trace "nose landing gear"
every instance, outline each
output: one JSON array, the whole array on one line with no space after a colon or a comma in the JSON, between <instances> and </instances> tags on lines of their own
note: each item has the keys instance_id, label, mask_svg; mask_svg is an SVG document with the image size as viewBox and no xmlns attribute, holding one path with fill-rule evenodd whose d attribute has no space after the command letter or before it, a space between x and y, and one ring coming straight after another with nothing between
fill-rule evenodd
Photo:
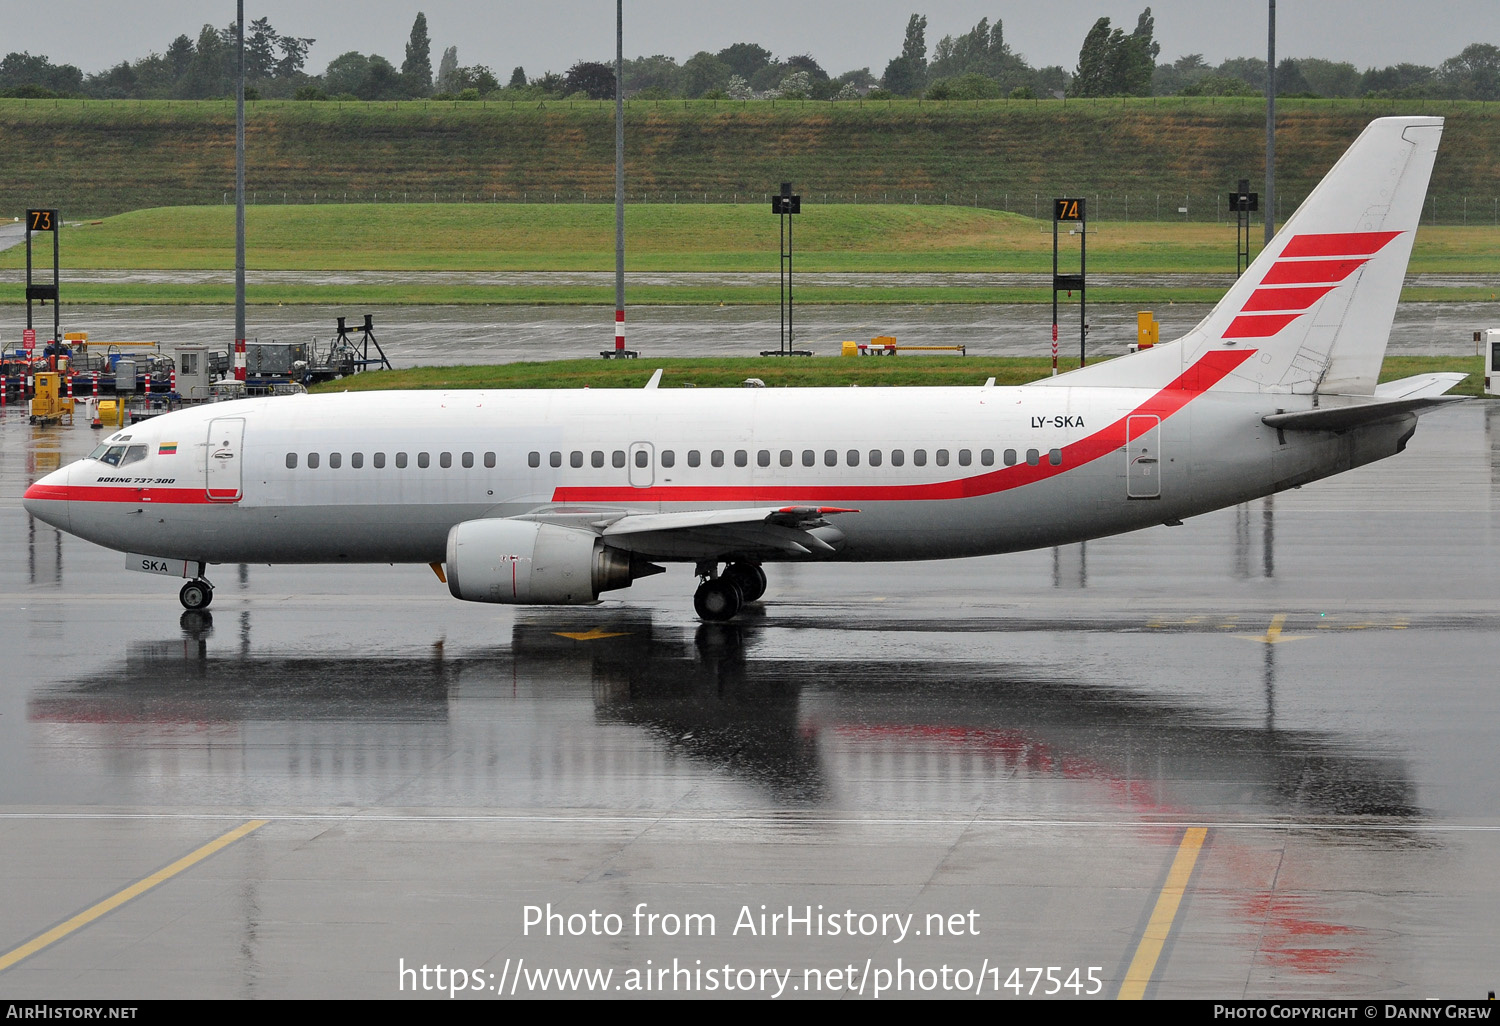
<instances>
[{"instance_id":1,"label":"nose landing gear","mask_svg":"<svg viewBox=\"0 0 1500 1026\"><path fill-rule=\"evenodd\" d=\"M213 586L205 579L199 578L186 582L179 593L179 598L182 605L186 610L197 611L206 609L211 603L213 595Z\"/></svg>"}]
</instances>

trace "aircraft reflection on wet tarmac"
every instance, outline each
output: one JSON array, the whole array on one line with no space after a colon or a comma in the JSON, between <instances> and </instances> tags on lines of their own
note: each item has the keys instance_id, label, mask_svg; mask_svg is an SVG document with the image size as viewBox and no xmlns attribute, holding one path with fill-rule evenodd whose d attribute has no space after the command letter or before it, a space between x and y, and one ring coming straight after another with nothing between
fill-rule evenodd
<instances>
[{"instance_id":1,"label":"aircraft reflection on wet tarmac","mask_svg":"<svg viewBox=\"0 0 1500 1026\"><path fill-rule=\"evenodd\" d=\"M739 625L656 628L649 615L608 616L584 632L561 633L544 616L518 620L508 649L450 655L435 645L429 659L259 655L247 644L251 614L247 611L219 626L208 613L185 613L181 639L133 644L122 663L82 681L38 688L26 703L32 729L69 733L68 758L91 751L128 779L121 755L148 767L153 749L169 749L176 774L214 790L213 777L241 778L249 800L267 800L251 777L281 780L286 791L298 792L297 776L311 777L330 801L372 801L409 773L438 775L422 786L439 804L470 803L547 807L568 796L585 807L616 789L610 779L672 778L685 785L706 773L749 786L748 801L792 808L887 809L907 803L936 808L1008 801L1004 793L1028 777L1068 784L1075 815L1123 813L1143 821L1287 816L1303 822L1354 817L1409 828L1422 818L1403 761L1364 739L1276 729L1219 722L1209 713L1103 682L1062 677L1021 664L845 658L783 659L758 653L760 627ZM452 757L461 775L483 777L485 787L447 792L439 765ZM613 724L639 728L646 746L612 734ZM1268 701L1274 700L1273 646L1267 646ZM280 751L287 763L279 769L263 763Z\"/></svg>"}]
</instances>

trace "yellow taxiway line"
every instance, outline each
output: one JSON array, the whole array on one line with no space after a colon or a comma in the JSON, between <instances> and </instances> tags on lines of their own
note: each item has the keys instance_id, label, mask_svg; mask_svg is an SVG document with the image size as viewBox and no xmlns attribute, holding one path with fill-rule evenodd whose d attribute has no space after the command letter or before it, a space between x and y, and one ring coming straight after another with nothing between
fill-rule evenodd
<instances>
[{"instance_id":1,"label":"yellow taxiway line","mask_svg":"<svg viewBox=\"0 0 1500 1026\"><path fill-rule=\"evenodd\" d=\"M239 826L152 874L77 914L55 927L10 951L0 955L0 972L40 951L212 855L266 824L268 820L252 820Z\"/></svg>"},{"instance_id":2,"label":"yellow taxiway line","mask_svg":"<svg viewBox=\"0 0 1500 1026\"><path fill-rule=\"evenodd\" d=\"M1162 950L1169 935L1207 833L1207 828L1195 827L1186 830L1142 938L1117 996L1122 1000L1143 998Z\"/></svg>"}]
</instances>

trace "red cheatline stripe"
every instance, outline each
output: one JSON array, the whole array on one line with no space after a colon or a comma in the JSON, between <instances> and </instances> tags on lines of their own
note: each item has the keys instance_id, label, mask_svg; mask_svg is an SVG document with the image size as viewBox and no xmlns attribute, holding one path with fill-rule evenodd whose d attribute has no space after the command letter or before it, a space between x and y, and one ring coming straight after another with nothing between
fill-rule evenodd
<instances>
[{"instance_id":1,"label":"red cheatline stripe","mask_svg":"<svg viewBox=\"0 0 1500 1026\"><path fill-rule=\"evenodd\" d=\"M782 503L798 499L814 499L818 501L908 501L954 499L988 495L1040 481L1091 462L1125 445L1128 420L1132 416L1156 416L1165 420L1255 354L1254 348L1241 351L1213 350L1135 410L1106 427L1063 448L1063 464L1054 467L1044 458L1039 466L1020 464L972 477L917 485L783 486L560 487L554 490L553 501L638 503L645 501Z\"/></svg>"},{"instance_id":2,"label":"red cheatline stripe","mask_svg":"<svg viewBox=\"0 0 1500 1026\"><path fill-rule=\"evenodd\" d=\"M1262 285L1338 283L1342 281L1365 263L1366 259L1346 259L1340 260L1279 261L1272 266L1263 281Z\"/></svg>"},{"instance_id":3,"label":"red cheatline stripe","mask_svg":"<svg viewBox=\"0 0 1500 1026\"><path fill-rule=\"evenodd\" d=\"M1303 315L1300 313L1242 315L1235 318L1223 334L1224 338L1262 338L1277 335L1288 323Z\"/></svg>"},{"instance_id":4,"label":"red cheatline stripe","mask_svg":"<svg viewBox=\"0 0 1500 1026\"><path fill-rule=\"evenodd\" d=\"M1270 311L1304 311L1337 286L1331 285L1317 286L1274 288L1257 288L1243 308L1243 312Z\"/></svg>"},{"instance_id":5,"label":"red cheatline stripe","mask_svg":"<svg viewBox=\"0 0 1500 1026\"><path fill-rule=\"evenodd\" d=\"M128 486L77 486L33 484L24 494L24 499L50 501L96 502L115 502L128 503L141 502L191 504L198 504L210 501L204 489L151 487L143 488Z\"/></svg>"},{"instance_id":6,"label":"red cheatline stripe","mask_svg":"<svg viewBox=\"0 0 1500 1026\"><path fill-rule=\"evenodd\" d=\"M1310 234L1298 235L1288 242L1280 255L1284 258L1350 256L1368 256L1376 253L1402 232L1397 231L1381 232Z\"/></svg>"}]
</instances>

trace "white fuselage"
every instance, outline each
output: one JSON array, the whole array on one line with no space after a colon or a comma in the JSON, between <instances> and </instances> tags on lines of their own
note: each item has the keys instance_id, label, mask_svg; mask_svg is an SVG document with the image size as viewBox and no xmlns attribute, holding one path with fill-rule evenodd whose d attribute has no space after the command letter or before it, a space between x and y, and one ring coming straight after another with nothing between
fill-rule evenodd
<instances>
[{"instance_id":1,"label":"white fuselage","mask_svg":"<svg viewBox=\"0 0 1500 1026\"><path fill-rule=\"evenodd\" d=\"M1279 433L1260 421L1266 414L1307 405L1305 397L1162 389L1033 387L964 388L734 389L376 392L256 399L211 405L160 417L110 436L108 446L145 446L145 455L119 467L92 457L62 469L32 487L25 504L39 517L91 541L123 551L205 562L441 562L449 529L464 521L579 509L661 512L771 505L833 505L859 511L837 518L843 542L827 558L874 560L961 557L1070 542L1170 522L1340 471L1398 451L1411 425L1387 424L1351 433ZM691 554L663 551L650 558L691 559Z\"/></svg>"}]
</instances>

